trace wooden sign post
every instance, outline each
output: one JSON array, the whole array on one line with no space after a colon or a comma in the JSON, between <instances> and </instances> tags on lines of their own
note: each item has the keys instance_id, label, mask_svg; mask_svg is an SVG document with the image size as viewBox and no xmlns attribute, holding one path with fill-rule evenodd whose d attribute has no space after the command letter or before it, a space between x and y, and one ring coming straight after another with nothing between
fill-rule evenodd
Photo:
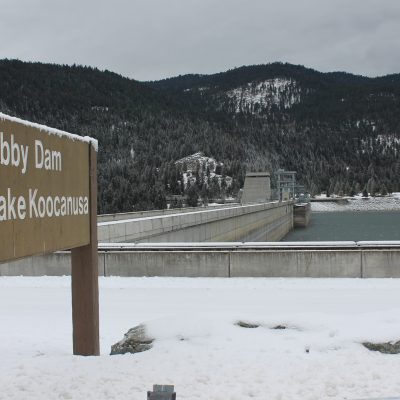
<instances>
[{"instance_id":1,"label":"wooden sign post","mask_svg":"<svg viewBox=\"0 0 400 400\"><path fill-rule=\"evenodd\" d=\"M71 250L71 256L72 268L71 275L72 297L73 329L73 353L76 355L100 355L99 340L99 303L98 280L98 257L97 234L97 153L93 146L89 146L90 183L89 187L90 205L90 243L85 246L76 248Z\"/></svg>"},{"instance_id":2,"label":"wooden sign post","mask_svg":"<svg viewBox=\"0 0 400 400\"><path fill-rule=\"evenodd\" d=\"M0 262L10 261L39 254L45 254L59 250L72 249L72 269L71 273L73 334L73 352L77 355L99 355L99 316L98 283L97 227L97 141L87 137L82 137L18 119L0 113Z\"/></svg>"}]
</instances>

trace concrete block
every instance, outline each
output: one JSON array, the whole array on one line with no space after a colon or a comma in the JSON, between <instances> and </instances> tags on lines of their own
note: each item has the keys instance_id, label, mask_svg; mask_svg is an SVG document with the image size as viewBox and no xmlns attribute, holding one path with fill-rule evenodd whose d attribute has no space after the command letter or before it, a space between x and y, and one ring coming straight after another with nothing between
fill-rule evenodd
<instances>
[{"instance_id":1,"label":"concrete block","mask_svg":"<svg viewBox=\"0 0 400 400\"><path fill-rule=\"evenodd\" d=\"M195 214L194 215L194 219L196 224L201 224L202 222L201 213L197 213Z\"/></svg>"},{"instance_id":2,"label":"concrete block","mask_svg":"<svg viewBox=\"0 0 400 400\"><path fill-rule=\"evenodd\" d=\"M362 254L362 277L367 278L400 278L400 250L371 250L363 249Z\"/></svg>"},{"instance_id":3,"label":"concrete block","mask_svg":"<svg viewBox=\"0 0 400 400\"><path fill-rule=\"evenodd\" d=\"M152 229L159 231L163 231L162 230L163 227L161 222L162 220L158 218L156 218L152 220Z\"/></svg>"},{"instance_id":4,"label":"concrete block","mask_svg":"<svg viewBox=\"0 0 400 400\"><path fill-rule=\"evenodd\" d=\"M56 276L71 275L71 268L70 253L59 252L61 253L55 253L44 256L36 256L23 259L0 265L0 275L3 276Z\"/></svg>"},{"instance_id":5,"label":"concrete block","mask_svg":"<svg viewBox=\"0 0 400 400\"><path fill-rule=\"evenodd\" d=\"M297 276L303 277L330 278L357 278L361 277L361 255L359 250L336 250L332 251L328 250L311 251L305 250L297 253Z\"/></svg>"},{"instance_id":6,"label":"concrete block","mask_svg":"<svg viewBox=\"0 0 400 400\"><path fill-rule=\"evenodd\" d=\"M140 234L140 228L138 223L132 222L128 222L130 223L126 223L125 233L127 238L134 237Z\"/></svg>"},{"instance_id":7,"label":"concrete block","mask_svg":"<svg viewBox=\"0 0 400 400\"><path fill-rule=\"evenodd\" d=\"M108 225L109 237L110 242L124 242L126 239L126 234L125 225L127 225L123 223L119 223L117 224L112 224Z\"/></svg>"},{"instance_id":8,"label":"concrete block","mask_svg":"<svg viewBox=\"0 0 400 400\"><path fill-rule=\"evenodd\" d=\"M358 251L340 251L336 252L324 251L298 251L294 250L280 251L269 250L271 251L237 252L232 252L230 268L231 277L313 277L317 278L322 277L361 277L360 255Z\"/></svg>"},{"instance_id":9,"label":"concrete block","mask_svg":"<svg viewBox=\"0 0 400 400\"><path fill-rule=\"evenodd\" d=\"M98 229L98 240L101 242L110 242L110 236L109 232L108 225L103 225L105 226L99 226Z\"/></svg>"},{"instance_id":10,"label":"concrete block","mask_svg":"<svg viewBox=\"0 0 400 400\"><path fill-rule=\"evenodd\" d=\"M244 186L243 190L242 203L259 203L267 201L271 198L270 175L267 171L262 173L247 173L245 179Z\"/></svg>"},{"instance_id":11,"label":"concrete block","mask_svg":"<svg viewBox=\"0 0 400 400\"><path fill-rule=\"evenodd\" d=\"M265 251L247 252L236 251L231 253L230 268L230 277L290 277L297 276L297 258L294 252Z\"/></svg>"},{"instance_id":12,"label":"concrete block","mask_svg":"<svg viewBox=\"0 0 400 400\"><path fill-rule=\"evenodd\" d=\"M149 251L147 252L108 252L105 258L106 272L107 276L160 276L183 277L229 277L229 254L222 252L165 252L161 251L153 252Z\"/></svg>"},{"instance_id":13,"label":"concrete block","mask_svg":"<svg viewBox=\"0 0 400 400\"><path fill-rule=\"evenodd\" d=\"M0 264L0 276L69 276L71 273L71 256L70 252L58 252L49 254L31 257L15 261L8 263ZM99 269L99 276L104 276L104 258L103 254L99 253L98 265Z\"/></svg>"},{"instance_id":14,"label":"concrete block","mask_svg":"<svg viewBox=\"0 0 400 400\"><path fill-rule=\"evenodd\" d=\"M177 216L172 216L167 220L171 221L170 224L171 230L175 230L180 228L183 225L190 225L194 223L194 216L191 214L187 214L189 215Z\"/></svg>"},{"instance_id":15,"label":"concrete block","mask_svg":"<svg viewBox=\"0 0 400 400\"><path fill-rule=\"evenodd\" d=\"M140 220L138 224L137 225L139 226L138 233L140 235L147 236L152 234L153 228L153 224L152 219L148 219L144 220Z\"/></svg>"}]
</instances>

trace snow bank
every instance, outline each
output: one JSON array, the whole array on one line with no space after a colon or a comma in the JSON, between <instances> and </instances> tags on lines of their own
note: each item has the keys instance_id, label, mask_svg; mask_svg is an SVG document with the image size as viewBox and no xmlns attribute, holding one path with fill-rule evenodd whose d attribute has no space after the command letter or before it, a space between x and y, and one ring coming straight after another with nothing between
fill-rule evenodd
<instances>
[{"instance_id":1,"label":"snow bank","mask_svg":"<svg viewBox=\"0 0 400 400\"><path fill-rule=\"evenodd\" d=\"M400 210L400 196L395 192L392 196L388 197L374 197L364 198L360 196L352 198L348 198L348 202L343 204L342 203L325 201L319 202L311 202L311 210L315 212L345 211L395 211Z\"/></svg>"},{"instance_id":2,"label":"snow bank","mask_svg":"<svg viewBox=\"0 0 400 400\"><path fill-rule=\"evenodd\" d=\"M174 384L179 399L231 399L351 399L394 396L400 394L400 356L369 352L359 342L366 340L400 340L400 280L388 279L282 279L242 278L238 279L142 278L104 278L100 280L101 333L102 357L71 357L71 333L70 278L40 278L2 277L0 281L0 399L144 399L154 383ZM108 356L111 344L121 339L127 329L144 322L156 339L153 349L136 355ZM234 324L239 320L261 324L257 329L245 329ZM287 329L271 329L277 325L286 325Z\"/></svg>"}]
</instances>

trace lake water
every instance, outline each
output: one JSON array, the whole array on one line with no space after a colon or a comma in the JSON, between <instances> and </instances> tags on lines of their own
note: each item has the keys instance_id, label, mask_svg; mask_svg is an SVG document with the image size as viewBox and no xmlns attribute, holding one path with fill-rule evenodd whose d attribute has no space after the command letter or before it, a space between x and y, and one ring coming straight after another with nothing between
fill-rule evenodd
<instances>
[{"instance_id":1,"label":"lake water","mask_svg":"<svg viewBox=\"0 0 400 400\"><path fill-rule=\"evenodd\" d=\"M370 211L352 212L346 211L344 212L312 212L309 226L306 228L296 228L287 235L282 241L352 241L375 240L400 240L400 211Z\"/></svg>"}]
</instances>

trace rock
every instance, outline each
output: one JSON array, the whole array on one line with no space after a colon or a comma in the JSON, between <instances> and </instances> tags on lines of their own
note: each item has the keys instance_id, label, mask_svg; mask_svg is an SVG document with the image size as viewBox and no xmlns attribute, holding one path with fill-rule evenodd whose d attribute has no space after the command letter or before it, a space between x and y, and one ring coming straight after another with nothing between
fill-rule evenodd
<instances>
[{"instance_id":1,"label":"rock","mask_svg":"<svg viewBox=\"0 0 400 400\"><path fill-rule=\"evenodd\" d=\"M239 321L235 324L237 325L244 328L258 328L259 326L258 324L245 322L243 321Z\"/></svg>"},{"instance_id":2,"label":"rock","mask_svg":"<svg viewBox=\"0 0 400 400\"><path fill-rule=\"evenodd\" d=\"M372 351L377 351L386 354L399 354L400 352L400 341L396 341L398 342L375 343L367 342L362 343L366 348Z\"/></svg>"},{"instance_id":3,"label":"rock","mask_svg":"<svg viewBox=\"0 0 400 400\"><path fill-rule=\"evenodd\" d=\"M277 330L283 330L288 328L284 325L279 325L281 324L277 325L271 328Z\"/></svg>"},{"instance_id":4,"label":"rock","mask_svg":"<svg viewBox=\"0 0 400 400\"><path fill-rule=\"evenodd\" d=\"M154 340L147 335L146 327L142 324L135 327L131 328L128 332L124 334L124 338L120 341L111 346L111 351L110 355L122 354L129 353L137 353L141 352L146 351L152 348L152 344Z\"/></svg>"}]
</instances>

